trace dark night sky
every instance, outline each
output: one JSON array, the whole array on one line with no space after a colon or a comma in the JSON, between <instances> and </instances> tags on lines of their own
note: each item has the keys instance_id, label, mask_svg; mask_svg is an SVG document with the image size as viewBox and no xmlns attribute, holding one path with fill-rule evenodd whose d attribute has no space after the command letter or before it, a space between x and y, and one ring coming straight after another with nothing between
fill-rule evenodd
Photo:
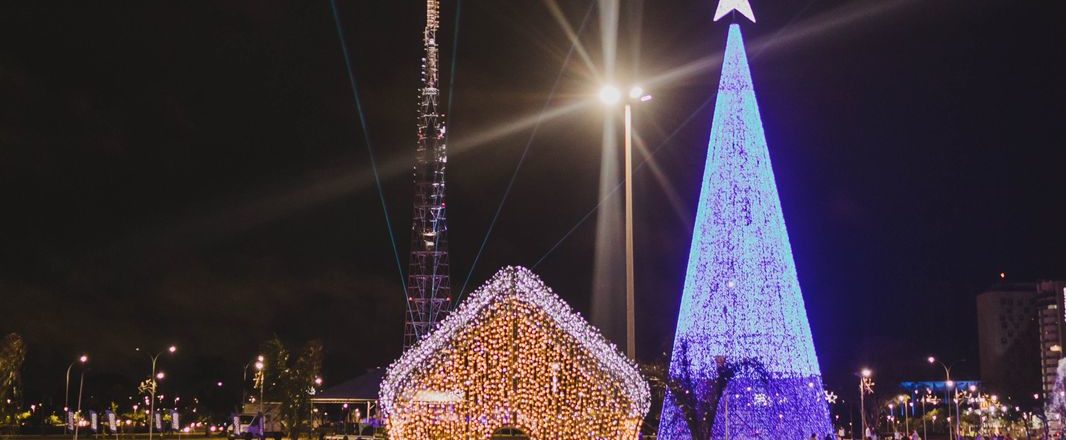
<instances>
[{"instance_id":1,"label":"dark night sky","mask_svg":"<svg viewBox=\"0 0 1066 440\"><path fill-rule=\"evenodd\" d=\"M403 295L330 9L327 1L127 2L27 2L0 5L0 232L0 294L5 308L0 330L23 333L31 349L25 375L31 399L61 396L65 364L83 350L94 356L90 393L126 393L134 374L148 367L131 350L179 343L182 351L165 365L185 387L239 378L241 367L273 333L295 343L320 336L327 346L327 381L338 382L369 366L386 365L401 351ZM744 26L756 88L822 369L832 387L849 390L852 371L867 363L889 377L928 378L924 355L970 359L959 367L965 377L977 374L974 296L1005 271L1011 280L1066 277L1066 137L1062 129L1066 116L1066 14L1045 1L787 1L754 1L758 24ZM443 2L444 65L456 59L450 128L449 199L453 286L460 287L529 137L528 129L479 143L478 136L539 112L571 44L542 1L464 0L457 52L452 44L456 2ZM654 359L669 346L678 305L712 109L700 106L717 88L718 62L689 76L650 86L657 98L637 112L637 125L665 176L661 182L645 170L637 175L637 286L641 358ZM342 19L401 256L407 248L423 2L417 1L339 1ZM534 264L596 204L602 111L583 110L543 123L472 278L471 288L505 264ZM714 0L646 1L640 55L641 76L651 77L721 53L726 23L712 23ZM595 222L587 221L536 268L549 284L582 313L588 310ZM566 66L552 108L588 100L600 77L575 56ZM603 64L596 12L580 37L597 67ZM578 29L590 2L561 2L571 26ZM619 68L631 66L632 40L621 40Z\"/></svg>"}]
</instances>

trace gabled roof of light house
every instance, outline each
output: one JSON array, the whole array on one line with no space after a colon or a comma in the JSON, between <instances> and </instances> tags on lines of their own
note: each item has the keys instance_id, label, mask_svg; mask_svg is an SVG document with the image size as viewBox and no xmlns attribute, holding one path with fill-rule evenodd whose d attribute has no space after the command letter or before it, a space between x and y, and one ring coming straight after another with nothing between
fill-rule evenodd
<instances>
[{"instance_id":1,"label":"gabled roof of light house","mask_svg":"<svg viewBox=\"0 0 1066 440\"><path fill-rule=\"evenodd\" d=\"M463 329L472 324L478 316L492 310L494 306L512 298L535 306L546 313L554 322L561 329L598 361L602 368L618 381L625 396L631 402L630 413L636 415L644 415L650 404L650 392L637 367L583 318L575 312L546 286L537 275L524 267L508 266L497 272L492 279L479 288L442 322L436 330L406 352L390 366L381 387L380 402L387 413L405 379L426 365L436 353L447 346Z\"/></svg>"}]
</instances>

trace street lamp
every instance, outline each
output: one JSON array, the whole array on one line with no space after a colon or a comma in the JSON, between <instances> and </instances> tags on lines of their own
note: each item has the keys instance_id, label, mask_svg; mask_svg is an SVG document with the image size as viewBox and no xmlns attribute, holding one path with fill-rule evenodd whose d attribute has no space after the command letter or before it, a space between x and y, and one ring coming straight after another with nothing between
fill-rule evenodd
<instances>
[{"instance_id":1,"label":"street lamp","mask_svg":"<svg viewBox=\"0 0 1066 440\"><path fill-rule=\"evenodd\" d=\"M902 394L898 396L898 400L904 416L905 422L905 433L908 437L910 435L909 418L909 413L908 411L911 406L908 395L902 395Z\"/></svg>"},{"instance_id":2,"label":"street lamp","mask_svg":"<svg viewBox=\"0 0 1066 440\"><path fill-rule=\"evenodd\" d=\"M245 402L246 398L245 391L244 387L247 381L247 372L249 367L254 363L251 361L244 365L242 372L241 400L242 406ZM257 358L258 361L261 362L265 359L261 354Z\"/></svg>"},{"instance_id":3,"label":"street lamp","mask_svg":"<svg viewBox=\"0 0 1066 440\"><path fill-rule=\"evenodd\" d=\"M861 434L865 439L867 436L867 426L866 426L864 398L866 394L872 394L874 383L872 379L872 371L868 368L863 368L860 373L859 389L860 393L860 404L861 426Z\"/></svg>"},{"instance_id":4,"label":"street lamp","mask_svg":"<svg viewBox=\"0 0 1066 440\"><path fill-rule=\"evenodd\" d=\"M922 423L923 431L922 438L928 438L928 435L926 417L927 412L926 409L926 403L931 403L935 406L939 403L929 389L927 387L926 394L921 398L922 410ZM934 421L935 424L935 418Z\"/></svg>"},{"instance_id":5,"label":"street lamp","mask_svg":"<svg viewBox=\"0 0 1066 440\"><path fill-rule=\"evenodd\" d=\"M157 362L159 357L164 353L176 353L177 347L171 344L165 351L161 351L153 355L150 355L144 352L151 360L151 373L147 382L150 395L148 424L149 430L149 440L153 438L155 416L154 407L156 392L157 390L158 380L162 380L165 376L165 372L157 371ZM136 348L136 351L143 352L140 348Z\"/></svg>"},{"instance_id":6,"label":"street lamp","mask_svg":"<svg viewBox=\"0 0 1066 440\"><path fill-rule=\"evenodd\" d=\"M888 416L885 418L893 429L895 434L898 434L898 430L896 428L894 421L894 404L890 403L888 405L889 411Z\"/></svg>"},{"instance_id":7,"label":"street lamp","mask_svg":"<svg viewBox=\"0 0 1066 440\"><path fill-rule=\"evenodd\" d=\"M318 410L314 407L313 396L318 392L317 388L322 386L323 382L322 377L316 377L313 381L313 385L309 387L308 391L309 397L309 407L310 411L309 426L309 433L313 434L314 428L314 415Z\"/></svg>"},{"instance_id":8,"label":"street lamp","mask_svg":"<svg viewBox=\"0 0 1066 440\"><path fill-rule=\"evenodd\" d=\"M70 363L66 371L66 381L64 407L64 413L69 413L69 396L70 374L73 366L77 363L85 364L89 358L85 353L76 360ZM65 426L65 431L66 433L69 427L69 422L63 426ZM65 414L64 415L69 417L69 414Z\"/></svg>"},{"instance_id":9,"label":"street lamp","mask_svg":"<svg viewBox=\"0 0 1066 440\"><path fill-rule=\"evenodd\" d=\"M344 414L343 419L343 431L345 437L348 433L348 423L350 415L349 406L348 402L342 405L342 414Z\"/></svg>"},{"instance_id":10,"label":"street lamp","mask_svg":"<svg viewBox=\"0 0 1066 440\"><path fill-rule=\"evenodd\" d=\"M964 362L964 360L960 360L953 362L949 365L939 360L933 356L929 356L926 361L932 365L938 364L943 367L945 374L945 395L947 414L947 418L949 425L949 440L952 438L958 438L959 434L961 414L959 413L958 390L954 388L955 383L951 379L950 373L953 366L959 362ZM955 425L954 429L951 428L950 405L951 407L949 389L955 389L955 396L956 412Z\"/></svg>"},{"instance_id":11,"label":"street lamp","mask_svg":"<svg viewBox=\"0 0 1066 440\"><path fill-rule=\"evenodd\" d=\"M264 370L265 366L264 358L261 354L254 366L258 372L260 385L260 399L259 403L260 409L259 413L260 429L260 435L265 439L265 403L264 399L265 387L265 374Z\"/></svg>"},{"instance_id":12,"label":"street lamp","mask_svg":"<svg viewBox=\"0 0 1066 440\"><path fill-rule=\"evenodd\" d=\"M80 374L79 388L77 405L77 409L75 413L75 417L74 440L78 439L80 423L80 416L82 396L84 386L85 368L82 368ZM82 355L78 360L83 365L87 364L88 359L87 355ZM68 376L69 374L69 367L68 369Z\"/></svg>"},{"instance_id":13,"label":"street lamp","mask_svg":"<svg viewBox=\"0 0 1066 440\"><path fill-rule=\"evenodd\" d=\"M612 105L617 104L620 100L622 95L620 90L614 86L608 85L602 87L599 93L599 97L602 102L608 105Z\"/></svg>"},{"instance_id":14,"label":"street lamp","mask_svg":"<svg viewBox=\"0 0 1066 440\"><path fill-rule=\"evenodd\" d=\"M651 95L646 93L642 87L635 85L630 88L624 108L625 142L624 160L625 164L625 218L626 314L626 354L632 360L636 360L635 335L634 261L633 219L632 156L632 103L637 102L646 102L652 99ZM618 88L612 85L606 85L600 89L599 98L605 105L612 106L622 100L622 93Z\"/></svg>"}]
</instances>

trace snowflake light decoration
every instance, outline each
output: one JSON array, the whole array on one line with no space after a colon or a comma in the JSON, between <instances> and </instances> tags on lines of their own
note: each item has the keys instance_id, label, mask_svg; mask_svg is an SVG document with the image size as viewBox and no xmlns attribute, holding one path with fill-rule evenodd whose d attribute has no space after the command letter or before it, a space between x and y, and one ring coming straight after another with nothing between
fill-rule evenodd
<instances>
[{"instance_id":1,"label":"snowflake light decoration","mask_svg":"<svg viewBox=\"0 0 1066 440\"><path fill-rule=\"evenodd\" d=\"M723 356L731 361L750 361L762 366L765 375L739 374L731 380L724 394L729 401L719 406L712 433L714 439L726 438L726 431L736 438L775 440L809 438L812 433L820 438L831 431L828 407L769 156L739 25L730 25L706 162L670 367L671 377L698 378L690 383L707 383L716 377L715 356ZM690 438L689 422L672 395L666 396L658 437L666 440ZM706 398L712 387L697 386L690 391Z\"/></svg>"},{"instance_id":2,"label":"snowflake light decoration","mask_svg":"<svg viewBox=\"0 0 1066 440\"><path fill-rule=\"evenodd\" d=\"M420 341L390 367L381 386L380 402L390 439L451 439L488 438L501 428L518 428L533 438L633 439L651 403L648 386L632 363L563 302L530 271L519 267L506 267L474 293L443 321L438 329Z\"/></svg>"}]
</instances>

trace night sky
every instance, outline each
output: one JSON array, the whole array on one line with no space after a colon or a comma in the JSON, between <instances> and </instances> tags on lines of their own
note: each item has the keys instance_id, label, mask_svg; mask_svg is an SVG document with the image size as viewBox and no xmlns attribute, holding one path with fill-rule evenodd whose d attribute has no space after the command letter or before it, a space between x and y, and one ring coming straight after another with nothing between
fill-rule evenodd
<instances>
[{"instance_id":1,"label":"night sky","mask_svg":"<svg viewBox=\"0 0 1066 440\"><path fill-rule=\"evenodd\" d=\"M365 141L373 148L400 256L406 271L423 1L337 1L367 124L360 124L328 0L192 2L6 2L0 6L0 265L1 331L24 334L30 353L24 373L29 400L61 399L65 365L84 351L93 358L87 390L101 400L127 394L149 365L133 348L181 347L163 366L184 390L237 379L262 342L275 334L294 344L318 337L326 342L326 381L335 383L395 359L401 351L404 296ZM828 385L849 396L853 371L869 364L881 380L933 378L924 356L961 359L960 376L977 376L975 296L1005 273L1013 281L1066 277L1066 13L1050 1L753 1L758 24L743 24L758 99L817 349ZM559 2L596 70L575 54L563 65L571 43L543 0L463 0L455 46L456 0L444 0L442 31L445 101L450 100L449 209L453 289L460 290L530 136L532 125L494 137L499 128L536 117L563 71L549 110L591 100L604 76L598 13L588 0ZM656 99L636 111L637 127L663 177L643 170L635 176L639 352L643 361L659 360L671 343L713 108L706 104L716 89L727 23L713 23L713 0L663 0L623 3L618 76L654 78L684 66L704 66L647 86ZM589 313L595 215L547 254L597 203L603 110L587 106L541 124L467 288L472 289L503 265L539 265L534 269L578 311ZM631 17L642 17L638 43Z\"/></svg>"}]
</instances>

